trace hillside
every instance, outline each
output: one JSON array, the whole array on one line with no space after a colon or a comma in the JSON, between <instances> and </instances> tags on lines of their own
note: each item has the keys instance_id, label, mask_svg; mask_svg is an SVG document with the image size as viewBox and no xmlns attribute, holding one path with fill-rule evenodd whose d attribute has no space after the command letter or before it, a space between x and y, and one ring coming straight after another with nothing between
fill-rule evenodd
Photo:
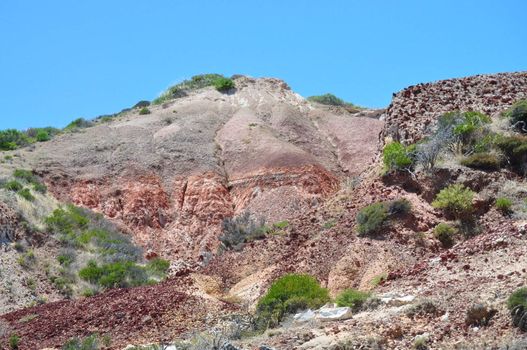
<instances>
[{"instance_id":1,"label":"hillside","mask_svg":"<svg viewBox=\"0 0 527 350\"><path fill-rule=\"evenodd\" d=\"M524 153L509 153L504 140L522 142L523 137L502 114L517 101L527 97L527 73L504 73L421 84L397 92L387 110L359 109L351 105L326 105L304 99L278 79L235 76L233 88L222 91L208 85L146 107L138 107L37 144L5 153L0 175L6 181L16 178L16 169L30 169L34 177L19 180L24 184L45 183L47 192L32 191L35 197L30 203L7 189L0 190L0 241L4 243L0 292L0 344L5 345L12 334L20 336L20 349L59 348L69 339L97 334L110 336L112 348L193 338L198 334L213 334L226 325L244 325L244 336L230 339L231 349L262 349L264 345L277 349L489 349L522 348L524 333L512 323L506 300L517 288L525 286L527 260L525 238L527 188L524 179ZM144 285L131 288L101 288L86 296L82 288L95 288L73 275L71 283L72 292L67 296L48 276L75 272L91 259L109 254L95 240L76 247L77 257L72 266L55 262L65 252L60 234L52 230L49 218L62 203L71 203L87 211L73 212L88 221L67 227L74 234L83 234L85 228L107 232L123 254L142 250L133 262L149 271L150 263L159 257L171 262L167 272ZM339 321L297 323L287 318L267 331L251 329L259 301L276 279L289 273L304 273L315 277L333 299L350 288L370 293L369 306L354 310L351 318ZM452 184L464 184L470 210L449 212L437 205L438 194ZM368 205L375 204L385 223L373 230L361 228L361 216ZM436 141L441 145L432 166L422 160ZM437 234L440 223L449 227L448 240ZM389 146L398 147L393 162L386 161ZM501 197L511 202L506 209L495 204ZM471 158L475 153L488 162L481 166ZM439 131L444 124L452 135L447 138ZM20 263L21 258L34 261L30 267Z\"/></svg>"}]
</instances>

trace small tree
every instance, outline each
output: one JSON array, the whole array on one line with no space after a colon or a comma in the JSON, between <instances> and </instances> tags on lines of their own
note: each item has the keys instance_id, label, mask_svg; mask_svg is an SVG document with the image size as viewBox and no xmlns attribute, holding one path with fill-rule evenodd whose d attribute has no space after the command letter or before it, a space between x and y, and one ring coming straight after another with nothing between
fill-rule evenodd
<instances>
[{"instance_id":1,"label":"small tree","mask_svg":"<svg viewBox=\"0 0 527 350\"><path fill-rule=\"evenodd\" d=\"M383 161L386 171L395 170L402 170L409 169L413 166L413 161L410 155L409 149L402 144L398 142L391 142L386 145L383 150Z\"/></svg>"}]
</instances>

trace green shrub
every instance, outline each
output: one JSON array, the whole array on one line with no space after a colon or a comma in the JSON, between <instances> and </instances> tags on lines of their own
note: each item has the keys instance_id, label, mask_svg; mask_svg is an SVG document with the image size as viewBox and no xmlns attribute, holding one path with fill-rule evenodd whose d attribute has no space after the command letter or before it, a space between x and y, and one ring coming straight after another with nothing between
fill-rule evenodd
<instances>
[{"instance_id":1,"label":"green shrub","mask_svg":"<svg viewBox=\"0 0 527 350\"><path fill-rule=\"evenodd\" d=\"M515 103L507 110L502 114L506 117L510 119L510 124L518 130L522 132L527 132L527 99L523 99L525 100L520 100Z\"/></svg>"},{"instance_id":2,"label":"green shrub","mask_svg":"<svg viewBox=\"0 0 527 350\"><path fill-rule=\"evenodd\" d=\"M45 193L47 192L47 188L44 184L37 182L38 183L33 183L33 190L40 193Z\"/></svg>"},{"instance_id":3,"label":"green shrub","mask_svg":"<svg viewBox=\"0 0 527 350\"><path fill-rule=\"evenodd\" d=\"M18 191L17 194L26 200L31 202L35 200L35 198L32 194L30 190L27 188L23 188L23 189Z\"/></svg>"},{"instance_id":4,"label":"green shrub","mask_svg":"<svg viewBox=\"0 0 527 350\"><path fill-rule=\"evenodd\" d=\"M504 214L510 214L511 212L512 204L513 204L511 200L509 198L501 197L499 198L497 198L495 204L496 208Z\"/></svg>"},{"instance_id":5,"label":"green shrub","mask_svg":"<svg viewBox=\"0 0 527 350\"><path fill-rule=\"evenodd\" d=\"M336 302L339 307L350 307L354 312L360 310L365 301L370 297L370 293L357 290L353 289L347 289L342 292L336 297Z\"/></svg>"},{"instance_id":6,"label":"green shrub","mask_svg":"<svg viewBox=\"0 0 527 350\"><path fill-rule=\"evenodd\" d=\"M328 290L321 287L318 282L314 277L303 274L289 274L280 278L273 283L267 292L258 303L257 308L257 322L260 328L273 327L278 325L285 315L296 312L303 309L320 307L330 300Z\"/></svg>"},{"instance_id":7,"label":"green shrub","mask_svg":"<svg viewBox=\"0 0 527 350\"><path fill-rule=\"evenodd\" d=\"M250 212L246 211L239 216L232 218L224 218L222 225L222 234L219 238L223 249L232 249L238 251L242 250L246 242L248 242L259 239L264 238L268 230L263 219L257 220L253 218Z\"/></svg>"},{"instance_id":8,"label":"green shrub","mask_svg":"<svg viewBox=\"0 0 527 350\"><path fill-rule=\"evenodd\" d=\"M231 79L222 77L216 79L213 84L217 91L224 92L228 91L234 88L235 86L234 81Z\"/></svg>"},{"instance_id":9,"label":"green shrub","mask_svg":"<svg viewBox=\"0 0 527 350\"><path fill-rule=\"evenodd\" d=\"M35 177L32 171L30 170L20 169L16 169L13 174L13 176L19 179L21 179L31 183L31 182L35 181Z\"/></svg>"},{"instance_id":10,"label":"green shrub","mask_svg":"<svg viewBox=\"0 0 527 350\"><path fill-rule=\"evenodd\" d=\"M4 184L3 187L7 190L17 192L23 189L23 187L21 183L15 180L11 180Z\"/></svg>"},{"instance_id":11,"label":"green shrub","mask_svg":"<svg viewBox=\"0 0 527 350\"><path fill-rule=\"evenodd\" d=\"M12 334L9 338L9 348L12 350L20 349L19 348L19 346L21 338L17 335L16 334Z\"/></svg>"},{"instance_id":12,"label":"green shrub","mask_svg":"<svg viewBox=\"0 0 527 350\"><path fill-rule=\"evenodd\" d=\"M457 219L464 219L472 213L474 208L472 203L475 193L461 184L453 184L441 190L437 195L435 199L432 203L433 207L444 210L448 215L452 215Z\"/></svg>"},{"instance_id":13,"label":"green shrub","mask_svg":"<svg viewBox=\"0 0 527 350\"><path fill-rule=\"evenodd\" d=\"M363 234L369 234L377 232L385 223L388 218L388 211L384 203L374 203L363 208L357 213L356 219L358 226L358 233L362 235Z\"/></svg>"},{"instance_id":14,"label":"green shrub","mask_svg":"<svg viewBox=\"0 0 527 350\"><path fill-rule=\"evenodd\" d=\"M0 130L0 150L5 151L10 150L14 150L20 147L22 147L30 144L31 142L30 138L26 134L15 129L9 129L5 130Z\"/></svg>"},{"instance_id":15,"label":"green shrub","mask_svg":"<svg viewBox=\"0 0 527 350\"><path fill-rule=\"evenodd\" d=\"M169 100L177 98L186 96L189 91L191 91L214 85L217 80L221 78L226 78L221 75L217 74L204 74L194 76L190 79L184 81L173 86L168 89L160 96L152 101L152 104L156 105L161 104Z\"/></svg>"},{"instance_id":16,"label":"green shrub","mask_svg":"<svg viewBox=\"0 0 527 350\"><path fill-rule=\"evenodd\" d=\"M527 137L523 136L515 135L517 136L501 136L497 137L496 141L496 145L504 154L514 170L524 175L527 171Z\"/></svg>"},{"instance_id":17,"label":"green shrub","mask_svg":"<svg viewBox=\"0 0 527 350\"><path fill-rule=\"evenodd\" d=\"M92 122L87 120L83 118L79 118L77 119L76 119L67 125L64 129L64 130L68 131L72 131L77 129L88 128L86 127L90 127L94 124Z\"/></svg>"},{"instance_id":18,"label":"green shrub","mask_svg":"<svg viewBox=\"0 0 527 350\"><path fill-rule=\"evenodd\" d=\"M79 271L79 277L84 280L104 288L124 288L138 286L145 284L149 282L147 274L141 267L134 263L129 261L106 264L100 266L94 261L90 261L87 266Z\"/></svg>"},{"instance_id":19,"label":"green shrub","mask_svg":"<svg viewBox=\"0 0 527 350\"><path fill-rule=\"evenodd\" d=\"M33 251L29 249L26 253L22 254L18 257L17 261L19 265L25 268L29 268L33 266L36 262L36 258Z\"/></svg>"},{"instance_id":20,"label":"green shrub","mask_svg":"<svg viewBox=\"0 0 527 350\"><path fill-rule=\"evenodd\" d=\"M501 160L499 156L493 153L476 153L467 157L461 161L461 164L468 167L477 169L493 171L501 169Z\"/></svg>"},{"instance_id":21,"label":"green shrub","mask_svg":"<svg viewBox=\"0 0 527 350\"><path fill-rule=\"evenodd\" d=\"M99 350L102 344L100 342L97 335L93 333L93 335L81 339L79 338L74 338L69 340L62 346L61 350Z\"/></svg>"},{"instance_id":22,"label":"green shrub","mask_svg":"<svg viewBox=\"0 0 527 350\"><path fill-rule=\"evenodd\" d=\"M471 111L468 112L455 111L446 113L439 118L438 123L438 133L443 135L444 142L450 146L451 150L455 153L462 154L476 150L479 152L487 151L485 144L480 141L484 140L488 140L491 131L485 126L491 122L491 118L482 113Z\"/></svg>"},{"instance_id":23,"label":"green shrub","mask_svg":"<svg viewBox=\"0 0 527 350\"><path fill-rule=\"evenodd\" d=\"M522 307L527 310L527 288L523 287L518 289L512 293L509 297L507 301L507 305L508 309L512 311L514 309L518 307Z\"/></svg>"},{"instance_id":24,"label":"green shrub","mask_svg":"<svg viewBox=\"0 0 527 350\"><path fill-rule=\"evenodd\" d=\"M162 278L165 276L170 266L170 262L164 259L158 258L154 258L148 262L145 269L151 273L151 275Z\"/></svg>"},{"instance_id":25,"label":"green shrub","mask_svg":"<svg viewBox=\"0 0 527 350\"><path fill-rule=\"evenodd\" d=\"M324 105L339 106L346 107L350 107L358 109L363 109L351 103L345 101L330 93L325 93L327 94L311 96L306 99L309 101L319 103Z\"/></svg>"},{"instance_id":26,"label":"green shrub","mask_svg":"<svg viewBox=\"0 0 527 350\"><path fill-rule=\"evenodd\" d=\"M394 200L392 201L386 202L388 214L391 215L403 215L409 213L411 210L411 204L407 199L403 198L401 199Z\"/></svg>"},{"instance_id":27,"label":"green shrub","mask_svg":"<svg viewBox=\"0 0 527 350\"><path fill-rule=\"evenodd\" d=\"M139 114L142 115L146 115L151 113L149 109L146 107L144 107L140 109Z\"/></svg>"},{"instance_id":28,"label":"green shrub","mask_svg":"<svg viewBox=\"0 0 527 350\"><path fill-rule=\"evenodd\" d=\"M365 235L377 233L386 223L389 219L398 215L404 215L410 212L411 208L411 203L405 198L391 201L374 203L362 208L356 215L357 228L359 235Z\"/></svg>"},{"instance_id":29,"label":"green shrub","mask_svg":"<svg viewBox=\"0 0 527 350\"><path fill-rule=\"evenodd\" d=\"M45 142L50 140L51 138L51 137L47 131L42 129L37 132L36 139L39 142Z\"/></svg>"},{"instance_id":30,"label":"green shrub","mask_svg":"<svg viewBox=\"0 0 527 350\"><path fill-rule=\"evenodd\" d=\"M395 170L400 170L407 169L411 168L413 164L413 160L409 151L407 147L398 142L392 142L384 146L383 152L383 161L386 171Z\"/></svg>"},{"instance_id":31,"label":"green shrub","mask_svg":"<svg viewBox=\"0 0 527 350\"><path fill-rule=\"evenodd\" d=\"M444 223L439 223L434 229L434 237L440 241L443 246L443 247L448 248L452 246L454 242L454 237L457 232L457 230L453 227L448 224Z\"/></svg>"},{"instance_id":32,"label":"green shrub","mask_svg":"<svg viewBox=\"0 0 527 350\"><path fill-rule=\"evenodd\" d=\"M135 109L138 108L142 108L150 106L150 101L146 100L142 100L138 102L131 108Z\"/></svg>"}]
</instances>

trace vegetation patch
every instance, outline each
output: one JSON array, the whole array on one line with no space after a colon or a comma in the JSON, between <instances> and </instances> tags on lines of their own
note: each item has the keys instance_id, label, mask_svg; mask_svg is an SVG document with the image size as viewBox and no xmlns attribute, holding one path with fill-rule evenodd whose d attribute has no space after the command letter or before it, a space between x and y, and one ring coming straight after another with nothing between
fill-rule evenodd
<instances>
[{"instance_id":1,"label":"vegetation patch","mask_svg":"<svg viewBox=\"0 0 527 350\"><path fill-rule=\"evenodd\" d=\"M391 142L386 145L383 149L383 161L386 172L394 170L404 170L411 169L413 165L414 161L412 157L412 152L414 151L414 147L407 147L402 144L398 142Z\"/></svg>"},{"instance_id":2,"label":"vegetation patch","mask_svg":"<svg viewBox=\"0 0 527 350\"><path fill-rule=\"evenodd\" d=\"M189 79L170 87L160 96L152 101L152 104L155 105L161 104L170 100L186 96L189 92L210 86L216 86L217 83L220 88L226 87L230 85L230 83L226 83L224 79L228 79L223 76L218 74L204 74L194 76ZM234 84L231 79L232 84Z\"/></svg>"},{"instance_id":3,"label":"vegetation patch","mask_svg":"<svg viewBox=\"0 0 527 350\"><path fill-rule=\"evenodd\" d=\"M317 280L311 276L303 274L289 274L280 278L273 283L267 292L258 303L257 308L257 324L260 329L277 326L281 321L285 315L309 308L313 309L318 308L326 303L330 300L328 290L321 287Z\"/></svg>"},{"instance_id":4,"label":"vegetation patch","mask_svg":"<svg viewBox=\"0 0 527 350\"><path fill-rule=\"evenodd\" d=\"M392 201L373 203L361 209L356 215L357 229L359 235L367 235L376 233L387 223L389 219L393 218L399 215L404 215L411 211L411 205L409 201L405 199L400 199Z\"/></svg>"},{"instance_id":5,"label":"vegetation patch","mask_svg":"<svg viewBox=\"0 0 527 350\"><path fill-rule=\"evenodd\" d=\"M232 218L225 218L222 224L222 234L219 238L221 245L221 249L241 251L246 243L258 239L264 238L269 231L269 229L265 224L265 220L263 219L257 220L253 218L250 212L246 211L239 216ZM281 225L285 225L284 221Z\"/></svg>"},{"instance_id":6,"label":"vegetation patch","mask_svg":"<svg viewBox=\"0 0 527 350\"><path fill-rule=\"evenodd\" d=\"M80 129L87 128L93 126L93 122L87 120L83 118L78 118L69 123L64 129L66 131L75 131Z\"/></svg>"},{"instance_id":7,"label":"vegetation patch","mask_svg":"<svg viewBox=\"0 0 527 350\"><path fill-rule=\"evenodd\" d=\"M339 307L349 307L355 312L361 309L366 300L370 297L370 293L357 290L353 289L346 289L337 296L335 301Z\"/></svg>"},{"instance_id":8,"label":"vegetation patch","mask_svg":"<svg viewBox=\"0 0 527 350\"><path fill-rule=\"evenodd\" d=\"M507 306L511 313L513 324L521 329L525 331L527 330L527 288L523 287L518 289L512 293L509 297L507 301Z\"/></svg>"},{"instance_id":9,"label":"vegetation patch","mask_svg":"<svg viewBox=\"0 0 527 350\"><path fill-rule=\"evenodd\" d=\"M527 137L520 135L516 135L514 136L504 136L498 137L496 141L496 145L504 154L514 170L523 175L527 173Z\"/></svg>"},{"instance_id":10,"label":"vegetation patch","mask_svg":"<svg viewBox=\"0 0 527 350\"><path fill-rule=\"evenodd\" d=\"M45 220L49 231L54 233L63 246L56 259L62 267L59 271L59 276L52 276L52 281L58 289L69 295L76 284L77 276L88 285L87 289L94 290L119 287L130 287L153 283L164 278L169 266L168 261L161 259L154 259L144 265L141 250L132 244L128 237L122 234L99 214L95 214L85 209L79 208L71 205L57 209ZM78 255L83 255L83 259L78 261L88 261L84 264L73 264Z\"/></svg>"},{"instance_id":11,"label":"vegetation patch","mask_svg":"<svg viewBox=\"0 0 527 350\"><path fill-rule=\"evenodd\" d=\"M353 108L359 110L364 108L354 105L353 103L347 102L340 98L330 93L325 93L327 94L311 96L306 99L311 102L315 102L320 104L333 106L337 106Z\"/></svg>"},{"instance_id":12,"label":"vegetation patch","mask_svg":"<svg viewBox=\"0 0 527 350\"><path fill-rule=\"evenodd\" d=\"M139 110L139 115L146 115L151 113L151 111L146 107L144 107Z\"/></svg>"},{"instance_id":13,"label":"vegetation patch","mask_svg":"<svg viewBox=\"0 0 527 350\"><path fill-rule=\"evenodd\" d=\"M461 162L461 164L468 167L476 169L491 171L495 171L501 168L502 161L500 156L494 153L476 153L464 158Z\"/></svg>"},{"instance_id":14,"label":"vegetation patch","mask_svg":"<svg viewBox=\"0 0 527 350\"><path fill-rule=\"evenodd\" d=\"M472 202L476 193L461 184L453 184L441 190L436 197L432 204L433 207L443 210L447 215L451 215L457 219L465 219L472 214L473 210L474 210Z\"/></svg>"},{"instance_id":15,"label":"vegetation patch","mask_svg":"<svg viewBox=\"0 0 527 350\"><path fill-rule=\"evenodd\" d=\"M523 99L516 102L508 109L503 113L503 116L509 119L511 126L517 130L523 133L527 133L527 99Z\"/></svg>"},{"instance_id":16,"label":"vegetation patch","mask_svg":"<svg viewBox=\"0 0 527 350\"><path fill-rule=\"evenodd\" d=\"M217 91L223 92L227 92L235 87L234 81L231 79L223 77L215 79L213 84Z\"/></svg>"},{"instance_id":17,"label":"vegetation patch","mask_svg":"<svg viewBox=\"0 0 527 350\"><path fill-rule=\"evenodd\" d=\"M439 223L434 229L434 237L439 240L443 247L448 248L452 246L454 242L454 236L457 234L458 230L446 223Z\"/></svg>"},{"instance_id":18,"label":"vegetation patch","mask_svg":"<svg viewBox=\"0 0 527 350\"><path fill-rule=\"evenodd\" d=\"M511 214L512 210L512 202L513 201L508 198L504 197L501 197L496 199L495 205L497 209L505 215L507 215Z\"/></svg>"}]
</instances>

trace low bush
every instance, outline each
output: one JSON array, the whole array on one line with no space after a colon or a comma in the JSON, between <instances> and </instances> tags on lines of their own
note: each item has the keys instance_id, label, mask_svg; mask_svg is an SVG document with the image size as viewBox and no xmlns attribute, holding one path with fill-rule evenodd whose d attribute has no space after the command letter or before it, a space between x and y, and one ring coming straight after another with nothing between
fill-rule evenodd
<instances>
[{"instance_id":1,"label":"low bush","mask_svg":"<svg viewBox=\"0 0 527 350\"><path fill-rule=\"evenodd\" d=\"M0 150L3 151L14 150L20 147L26 146L31 143L30 138L24 133L15 129L0 130Z\"/></svg>"},{"instance_id":2,"label":"low bush","mask_svg":"<svg viewBox=\"0 0 527 350\"><path fill-rule=\"evenodd\" d=\"M18 335L14 334L12 334L9 338L9 347L11 350L15 350L19 349L19 347L21 339Z\"/></svg>"},{"instance_id":3,"label":"low bush","mask_svg":"<svg viewBox=\"0 0 527 350\"><path fill-rule=\"evenodd\" d=\"M79 271L79 277L84 280L104 288L122 288L133 287L147 284L149 280L147 273L143 268L134 263L129 261L125 262L118 262L100 265L92 260L87 265Z\"/></svg>"},{"instance_id":4,"label":"low bush","mask_svg":"<svg viewBox=\"0 0 527 350\"><path fill-rule=\"evenodd\" d=\"M27 252L20 255L17 260L20 266L21 266L27 269L28 268L32 267L36 262L36 258L33 251L32 250L28 250Z\"/></svg>"},{"instance_id":5,"label":"low bush","mask_svg":"<svg viewBox=\"0 0 527 350\"><path fill-rule=\"evenodd\" d=\"M511 213L512 204L513 204L511 200L509 198L501 197L499 198L497 198L495 204L496 208L500 211L505 215L507 215Z\"/></svg>"},{"instance_id":6,"label":"low bush","mask_svg":"<svg viewBox=\"0 0 527 350\"><path fill-rule=\"evenodd\" d=\"M139 115L146 115L151 113L151 111L146 107L144 107L139 110Z\"/></svg>"},{"instance_id":7,"label":"low bush","mask_svg":"<svg viewBox=\"0 0 527 350\"><path fill-rule=\"evenodd\" d=\"M496 145L503 153L506 156L507 160L514 170L522 174L527 174L527 137L518 135L513 136L503 136L497 137L496 141Z\"/></svg>"},{"instance_id":8,"label":"low bush","mask_svg":"<svg viewBox=\"0 0 527 350\"><path fill-rule=\"evenodd\" d=\"M496 314L497 310L487 308L484 304L475 304L470 307L467 311L465 321L466 326L477 326L479 327L488 325L492 317Z\"/></svg>"},{"instance_id":9,"label":"low bush","mask_svg":"<svg viewBox=\"0 0 527 350\"><path fill-rule=\"evenodd\" d=\"M504 116L510 119L510 123L512 127L523 133L527 133L527 99L523 99L525 100L520 100L515 103L508 109L503 113Z\"/></svg>"},{"instance_id":10,"label":"low bush","mask_svg":"<svg viewBox=\"0 0 527 350\"><path fill-rule=\"evenodd\" d=\"M523 287L518 289L512 293L509 297L507 301L507 306L511 313L513 324L517 327L524 331L527 331L527 288Z\"/></svg>"},{"instance_id":11,"label":"low bush","mask_svg":"<svg viewBox=\"0 0 527 350\"><path fill-rule=\"evenodd\" d=\"M50 140L52 138L46 130L40 130L37 132L36 139L39 142L45 142Z\"/></svg>"},{"instance_id":12,"label":"low bush","mask_svg":"<svg viewBox=\"0 0 527 350\"><path fill-rule=\"evenodd\" d=\"M186 96L188 92L210 86L214 86L216 81L220 79L227 79L223 76L218 74L203 74L194 76L189 79L170 87L160 96L152 101L152 105L158 105L163 103L169 100L177 98Z\"/></svg>"},{"instance_id":13,"label":"low bush","mask_svg":"<svg viewBox=\"0 0 527 350\"><path fill-rule=\"evenodd\" d=\"M170 262L166 260L159 258L155 258L150 261L147 264L145 268L152 275L157 277L164 278L170 266Z\"/></svg>"},{"instance_id":14,"label":"low bush","mask_svg":"<svg viewBox=\"0 0 527 350\"><path fill-rule=\"evenodd\" d=\"M370 293L357 290L353 289L346 289L337 296L335 301L339 307L350 307L354 312L360 310L365 301L370 297Z\"/></svg>"},{"instance_id":15,"label":"low bush","mask_svg":"<svg viewBox=\"0 0 527 350\"><path fill-rule=\"evenodd\" d=\"M362 108L351 103L347 102L340 98L330 93L325 93L327 94L311 96L307 98L308 101L313 102L319 103L319 104L335 106L348 107L359 109L363 109Z\"/></svg>"},{"instance_id":16,"label":"low bush","mask_svg":"<svg viewBox=\"0 0 527 350\"><path fill-rule=\"evenodd\" d=\"M443 247L448 248L452 246L454 242L454 237L457 232L457 230L453 227L446 223L439 223L434 229L434 237L440 241Z\"/></svg>"},{"instance_id":17,"label":"low bush","mask_svg":"<svg viewBox=\"0 0 527 350\"><path fill-rule=\"evenodd\" d=\"M476 153L464 158L461 162L461 164L468 167L476 169L492 171L499 170L501 167L502 161L498 154L490 153Z\"/></svg>"},{"instance_id":18,"label":"low bush","mask_svg":"<svg viewBox=\"0 0 527 350\"><path fill-rule=\"evenodd\" d=\"M35 181L35 177L32 171L30 170L20 169L16 169L13 174L14 177L19 179L24 180L30 183Z\"/></svg>"},{"instance_id":19,"label":"low bush","mask_svg":"<svg viewBox=\"0 0 527 350\"><path fill-rule=\"evenodd\" d=\"M465 219L471 215L474 209L472 202L475 195L473 191L461 184L453 184L441 190L437 195L435 199L432 203L433 207L444 210L447 215L451 215L457 219Z\"/></svg>"},{"instance_id":20,"label":"low bush","mask_svg":"<svg viewBox=\"0 0 527 350\"><path fill-rule=\"evenodd\" d=\"M66 131L73 131L79 129L85 128L93 126L93 123L83 118L78 118L68 124L64 129Z\"/></svg>"},{"instance_id":21,"label":"low bush","mask_svg":"<svg viewBox=\"0 0 527 350\"><path fill-rule=\"evenodd\" d=\"M16 192L23 189L23 187L21 183L15 180L12 180L7 182L2 186L7 190Z\"/></svg>"},{"instance_id":22,"label":"low bush","mask_svg":"<svg viewBox=\"0 0 527 350\"><path fill-rule=\"evenodd\" d=\"M377 232L385 223L388 218L388 212L385 203L374 203L363 208L357 213L356 220L358 225L357 229L359 234L369 234Z\"/></svg>"},{"instance_id":23,"label":"low bush","mask_svg":"<svg viewBox=\"0 0 527 350\"><path fill-rule=\"evenodd\" d=\"M219 238L223 248L228 250L231 249L238 251L242 250L246 242L248 242L265 237L268 229L263 218L258 221L253 218L250 212L246 211L239 216L232 218L225 218L222 224L222 234Z\"/></svg>"},{"instance_id":24,"label":"low bush","mask_svg":"<svg viewBox=\"0 0 527 350\"><path fill-rule=\"evenodd\" d=\"M47 188L44 184L40 183L33 183L33 190L40 193L45 193L47 192Z\"/></svg>"},{"instance_id":25,"label":"low bush","mask_svg":"<svg viewBox=\"0 0 527 350\"><path fill-rule=\"evenodd\" d=\"M96 334L91 335L83 338L73 338L69 340L62 346L61 350L96 350L109 347L111 344L111 339L108 335L101 338Z\"/></svg>"},{"instance_id":26,"label":"low bush","mask_svg":"<svg viewBox=\"0 0 527 350\"><path fill-rule=\"evenodd\" d=\"M285 315L309 308L317 308L325 304L330 300L328 290L321 287L317 280L311 276L303 274L289 274L280 278L273 283L267 292L258 303L257 308L257 323L259 328L273 327L279 324Z\"/></svg>"},{"instance_id":27,"label":"low bush","mask_svg":"<svg viewBox=\"0 0 527 350\"><path fill-rule=\"evenodd\" d=\"M386 144L383 150L383 160L384 166L386 171L411 169L413 164L413 160L409 148L398 142L392 142L387 144Z\"/></svg>"},{"instance_id":28,"label":"low bush","mask_svg":"<svg viewBox=\"0 0 527 350\"><path fill-rule=\"evenodd\" d=\"M23 188L17 192L17 194L26 200L31 202L35 200L35 198L32 194L30 190L27 188Z\"/></svg>"},{"instance_id":29,"label":"low bush","mask_svg":"<svg viewBox=\"0 0 527 350\"><path fill-rule=\"evenodd\" d=\"M231 79L223 77L216 79L213 84L217 91L223 92L227 92L235 87L234 81Z\"/></svg>"},{"instance_id":30,"label":"low bush","mask_svg":"<svg viewBox=\"0 0 527 350\"><path fill-rule=\"evenodd\" d=\"M387 222L391 218L398 215L404 215L410 212L411 208L411 205L409 201L405 199L399 199L394 201L380 202L371 204L361 209L356 215L357 229L359 235L365 235L377 233Z\"/></svg>"},{"instance_id":31,"label":"low bush","mask_svg":"<svg viewBox=\"0 0 527 350\"><path fill-rule=\"evenodd\" d=\"M138 102L131 108L135 109L138 108L142 108L150 106L150 101L146 100L142 100Z\"/></svg>"}]
</instances>

